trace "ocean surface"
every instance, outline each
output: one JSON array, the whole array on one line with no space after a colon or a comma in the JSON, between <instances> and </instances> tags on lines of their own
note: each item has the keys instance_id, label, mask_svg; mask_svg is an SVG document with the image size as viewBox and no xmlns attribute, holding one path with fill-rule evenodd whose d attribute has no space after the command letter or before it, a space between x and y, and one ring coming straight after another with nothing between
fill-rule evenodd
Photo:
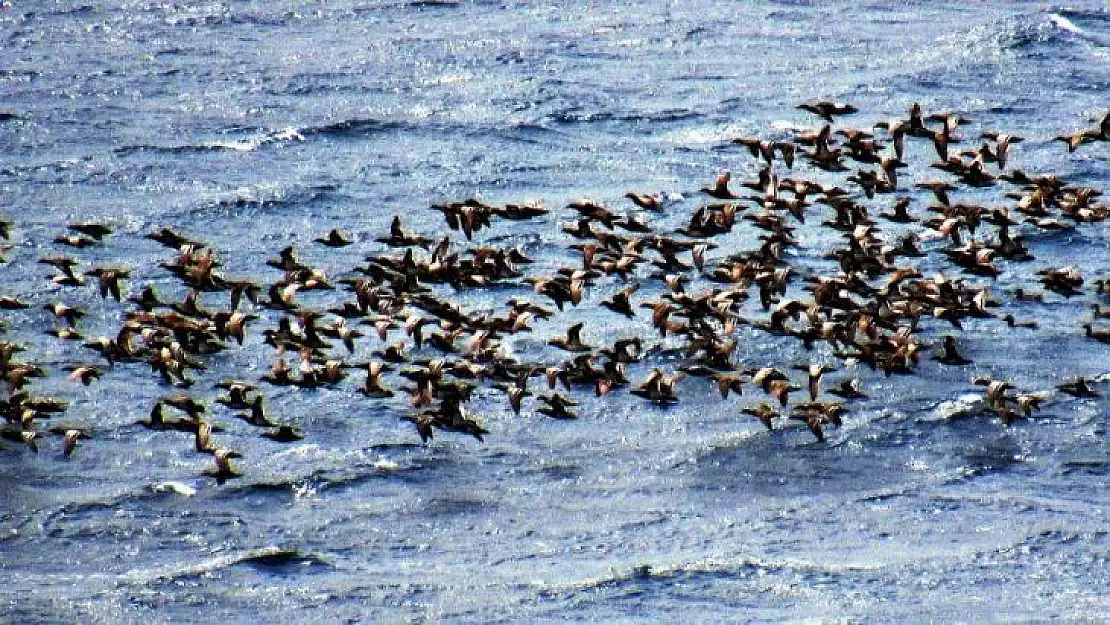
<instances>
[{"instance_id":1,"label":"ocean surface","mask_svg":"<svg viewBox=\"0 0 1110 625\"><path fill-rule=\"evenodd\" d=\"M1104 189L1110 181L1110 143L1093 143L1071 153L1052 137L1086 127L1110 107L1110 12L1102 1L1042 2L369 2L14 2L0 5L0 212L13 223L0 292L35 306L3 313L9 339L50 373L25 390L69 401L68 411L44 422L39 452L0 440L0 622L290 622L957 621L1110 621L1110 453L1106 399L1076 399L1053 390L1066 378L1110 374L1109 347L1084 337L1096 278L1110 276L1110 232L1102 222L1056 232L1022 227L1035 261L1003 264L997 278L964 277L990 287L1007 311L1040 327L1013 330L997 319L967 319L961 332L933 319L922 325L924 341L955 331L971 366L947 367L923 357L916 376L887 376L745 326L738 331L737 364L784 367L824 359L839 366L826 384L857 374L867 394L821 444L797 421L769 432L740 409L766 399L757 388L721 401L712 382L694 376L679 383L680 403L663 409L619 389L601 399L577 389L578 420L548 420L527 400L519 417L487 383L468 406L490 432L483 441L444 431L424 445L408 421L408 398L369 399L355 391L363 375L320 390L262 386L272 415L307 435L292 445L268 441L213 401L221 378L258 379L274 360L261 335L280 315L261 308L244 344L207 357L190 394L207 403L220 443L240 451L243 477L217 484L188 435L137 427L157 399L173 392L144 362L108 365L94 352L44 333L53 323L41 305L58 300L87 308L82 333L114 335L127 308L87 287L54 287L42 256L70 252L83 265L129 265L128 291L152 284L169 300L186 291L160 264L175 254L143 236L166 225L209 243L230 275L273 283L281 274L264 263L292 244L302 260L340 278L376 254L395 214L413 231L437 238L449 231L432 204L478 197L495 204L540 201L553 212L526 222L498 220L474 236L475 244L521 247L536 260L529 276L581 262L557 224L574 221L566 203L587 196L626 212L630 191L662 194L667 210L647 217L659 231L679 228L706 199L697 190L728 169L736 181L754 179L761 163L729 140L745 134L783 140L823 122L794 106L815 98L851 102L861 112L837 119L837 128L906 116L911 103L971 118L959 149L975 148L982 130L1003 130L1026 137L1012 148L1010 166ZM587 290L585 302L508 341L519 355L559 362L545 341L579 320L593 345L633 336L660 342L646 310L630 321L595 306L625 284L605 277ZM982 409L979 373L1051 395L1042 411L1007 428ZM1082 296L1021 303L1006 296L1017 286L1039 291L1035 271L1076 264L1088 280ZM841 238L814 219L796 232L800 245L787 253L800 266L836 271L823 257ZM919 215L930 200L909 183L936 177L931 146L913 141L902 176ZM51 242L73 221L102 221L116 230L100 245L73 251ZM471 311L496 310L525 286L440 291ZM714 259L758 246L758 230L745 223L715 241ZM70 458L46 428L59 422L89 430ZM682 365L681 355L663 345L628 377ZM1012 206L1002 186L958 192L965 201ZM102 366L104 377L86 387L66 380L66 365ZM923 274L961 275L939 252L914 261ZM303 304L324 309L350 297L343 290L298 294ZM336 227L356 242L336 251L311 241ZM779 173L847 183L801 162ZM367 336L350 359L366 360L381 341ZM204 305L226 307L226 294L203 294ZM664 289L645 280L638 302ZM743 314L760 313L754 296Z\"/></svg>"}]
</instances>

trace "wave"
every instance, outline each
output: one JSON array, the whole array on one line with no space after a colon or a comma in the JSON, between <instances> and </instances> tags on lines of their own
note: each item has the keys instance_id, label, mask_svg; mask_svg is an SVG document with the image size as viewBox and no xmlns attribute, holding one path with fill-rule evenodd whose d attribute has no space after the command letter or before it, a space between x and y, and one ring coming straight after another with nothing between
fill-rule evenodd
<instances>
[{"instance_id":1,"label":"wave","mask_svg":"<svg viewBox=\"0 0 1110 625\"><path fill-rule=\"evenodd\" d=\"M138 144L119 147L113 151L118 155L124 156L144 152L155 152L177 154L217 151L249 152L269 144L281 142L302 141L306 138L303 133L293 128L287 128L281 130L266 132L251 137L229 141L216 141L168 145L146 144Z\"/></svg>"},{"instance_id":2,"label":"wave","mask_svg":"<svg viewBox=\"0 0 1110 625\"><path fill-rule=\"evenodd\" d=\"M135 569L120 575L119 581L124 584L143 584L169 582L202 576L239 565L244 565L262 571L280 574L294 568L301 572L307 569L325 569L332 568L331 564L319 556L293 548L268 546L215 557L195 563L156 569Z\"/></svg>"},{"instance_id":3,"label":"wave","mask_svg":"<svg viewBox=\"0 0 1110 625\"><path fill-rule=\"evenodd\" d=\"M258 130L255 135L231 140L216 140L164 145L160 144L137 144L118 147L113 152L118 155L125 156L145 152L152 152L172 154L182 154L219 151L242 152L250 152L270 145L304 141L316 136L355 138L404 128L408 125L402 122L388 121L370 118L353 118L320 125L310 125L299 128L289 127L277 130ZM0 112L0 122L4 119Z\"/></svg>"},{"instance_id":4,"label":"wave","mask_svg":"<svg viewBox=\"0 0 1110 625\"><path fill-rule=\"evenodd\" d=\"M641 586L646 583L687 584L703 579L734 579L753 576L796 576L804 578L816 575L821 576L877 571L883 568L882 564L869 565L855 564L821 564L799 560L775 560L748 556L735 561L724 561L709 559L669 566L637 565L623 571L614 571L612 575L572 582L564 585L544 588L539 594L549 597L571 595L584 591L611 589Z\"/></svg>"},{"instance_id":5,"label":"wave","mask_svg":"<svg viewBox=\"0 0 1110 625\"><path fill-rule=\"evenodd\" d=\"M308 206L330 198L338 188L336 185L324 184L301 186L287 186L271 183L254 186L245 186L203 201L201 205L205 208L262 208L269 209L286 206Z\"/></svg>"},{"instance_id":6,"label":"wave","mask_svg":"<svg viewBox=\"0 0 1110 625\"><path fill-rule=\"evenodd\" d=\"M604 111L587 111L578 106L547 115L546 120L559 125L572 125L586 123L605 123L609 122L626 123L663 123L683 121L700 118L705 115L696 111L681 108L675 109L666 109L654 112L646 112L616 113Z\"/></svg>"},{"instance_id":7,"label":"wave","mask_svg":"<svg viewBox=\"0 0 1110 625\"><path fill-rule=\"evenodd\" d=\"M1047 15L1049 21L1056 29L1063 31L1100 47L1110 47L1110 35L1095 32L1082 28L1075 23L1071 18L1091 18L1095 15L1105 21L1107 16L1100 14L1095 14L1080 12L1059 11Z\"/></svg>"},{"instance_id":8,"label":"wave","mask_svg":"<svg viewBox=\"0 0 1110 625\"><path fill-rule=\"evenodd\" d=\"M314 136L359 137L386 131L404 128L404 123L370 118L353 118L318 126L310 126L300 129L299 134L305 138Z\"/></svg>"},{"instance_id":9,"label":"wave","mask_svg":"<svg viewBox=\"0 0 1110 625\"><path fill-rule=\"evenodd\" d=\"M457 0L413 0L405 4L406 7L413 8L456 8L460 6L460 2Z\"/></svg>"}]
</instances>

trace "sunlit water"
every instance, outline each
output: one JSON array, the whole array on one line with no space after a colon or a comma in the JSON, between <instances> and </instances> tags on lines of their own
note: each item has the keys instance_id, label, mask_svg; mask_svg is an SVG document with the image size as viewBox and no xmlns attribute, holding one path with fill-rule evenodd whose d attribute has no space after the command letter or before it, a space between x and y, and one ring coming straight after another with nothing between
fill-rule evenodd
<instances>
[{"instance_id":1,"label":"sunlit water","mask_svg":"<svg viewBox=\"0 0 1110 625\"><path fill-rule=\"evenodd\" d=\"M149 431L134 425L168 389L141 363L117 366L87 389L65 381L64 365L97 361L95 354L43 334L51 322L41 307L7 313L8 335L53 373L31 388L72 402L60 420L93 430L68 460L49 437L38 455L7 441L0 450L0 619L14 622L227 621L364 619L551 620L994 620L1110 617L1106 402L1056 395L1034 419L1006 428L968 404L973 373L1013 379L1021 389L1049 389L1068 376L1110 373L1105 347L1082 336L1093 291L1078 299L1003 305L1039 330L1011 330L996 320L968 320L959 341L975 365L954 368L923 360L919 375L889 377L859 368L868 393L823 445L797 424L769 433L739 409L762 399L756 391L723 401L704 379L684 380L679 405L663 410L621 391L598 400L582 392L577 422L513 415L500 391L481 390L470 406L491 431L484 443L444 432L426 447L406 422L406 400L366 400L351 379L333 390L263 389L273 413L308 434L300 444L274 444L214 407L222 441L242 452L245 477L217 486L187 435ZM496 222L475 239L489 245L524 245L540 274L577 260L556 224L571 219L566 202L587 195L625 210L627 191L661 192L673 198L657 229L680 227L701 202L696 190L726 168L738 179L752 179L760 164L728 140L744 133L782 139L820 122L793 106L814 97L850 101L863 112L842 122L862 126L904 114L913 101L973 118L968 136L996 127L1028 138L1014 149L1011 166L1105 189L1110 165L1107 143L1085 146L1071 155L1052 136L1081 129L1110 106L1110 15L1100 3L807 3L490 3L114 2L108 7L17 2L0 10L0 158L0 210L15 223L1 294L86 306L85 333L114 333L124 308L89 288L54 290L38 257L61 250L50 241L72 220L103 220L118 229L103 245L74 253L88 264L125 263L133 268L132 290L149 283L177 298L185 291L159 264L173 255L141 235L169 225L211 243L232 276L277 280L264 261L289 244L308 262L341 276L375 253L394 213L419 233L444 233L443 218L428 205L477 195L491 202L542 201L556 210L532 222ZM1035 262L1005 264L991 291L1032 286L1038 269L1077 263L1089 279L1110 274L1106 227L1097 223L1059 234L1028 233ZM587 304L543 324L513 347L541 359L544 339L582 319L594 344L628 336L655 337L645 313L632 322ZM260 335L278 316L265 310L245 344L208 358L195 393L224 377L256 378L272 361ZM829 354L741 327L738 362L786 366ZM814 266L839 238L812 224L799 230L798 261ZM453 294L471 309L494 309L516 289L486 289ZM716 241L718 257L755 246L757 229L742 225ZM931 146L912 143L906 180L930 178ZM310 241L335 226L354 234L357 244L335 252ZM937 253L917 262L923 273L959 273ZM996 207L1007 202L1000 187L961 195ZM605 278L586 297L594 304L624 286ZM629 371L631 378L678 362L662 355ZM306 294L309 306L334 305L343 294ZM364 359L380 344L367 338L353 358ZM953 329L930 323L921 336L930 339ZM226 306L225 295L205 295L205 304Z\"/></svg>"}]
</instances>

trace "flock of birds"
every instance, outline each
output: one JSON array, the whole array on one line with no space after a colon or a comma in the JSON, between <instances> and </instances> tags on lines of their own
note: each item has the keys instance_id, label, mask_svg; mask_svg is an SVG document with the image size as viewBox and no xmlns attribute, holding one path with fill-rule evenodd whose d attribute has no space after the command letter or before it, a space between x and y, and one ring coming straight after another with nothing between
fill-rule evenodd
<instances>
[{"instance_id":1,"label":"flock of birds","mask_svg":"<svg viewBox=\"0 0 1110 625\"><path fill-rule=\"evenodd\" d=\"M167 301L150 285L132 285L127 266L88 267L75 255L53 254L39 258L57 295L94 282L101 296L121 303L120 326L114 336L85 337L80 328L85 311L60 301L29 302L0 296L0 310L43 306L56 321L47 333L82 348L88 357L66 368L73 383L88 385L120 368L151 371L167 389L137 424L151 430L189 434L197 453L211 455L213 463L205 472L221 481L242 475L232 462L239 452L219 442L221 426L202 388L219 389L214 401L273 441L286 444L305 437L299 428L271 417L263 390L269 387L328 388L341 386L354 371L360 394L396 404L425 443L441 430L482 438L490 431L467 407L479 385L500 390L515 414L528 410L555 419L575 419L575 391L603 395L622 389L657 405L677 403L682 392L698 392L686 378L703 378L720 394L766 397L740 409L770 429L797 420L820 442L867 392L852 374L825 388L825 375L862 364L888 375L915 373L930 345L918 335L923 322L959 330L967 317L996 318L1012 327L1036 327L1034 322L996 313L999 304L985 285L940 273L926 277L913 264L925 254L920 233L931 232L955 272L988 279L1001 273L1001 264L1033 259L1023 231L1073 228L1110 218L1096 188L1073 185L1052 174L1032 175L1006 168L1019 135L982 131L980 147L957 151L966 117L950 113L925 114L915 103L907 116L862 129L839 124L838 118L858 112L850 105L816 101L798 106L824 119L824 125L779 141L744 136L733 140L763 162L757 178L735 183L727 171L699 192L708 198L679 229L664 233L643 214L672 212L672 198L636 193L624 195L640 212L616 211L595 200L579 200L567 206L578 218L562 227L573 262L546 275L526 273L533 260L522 250L473 245L473 237L496 220L550 220L550 209L538 204L494 205L475 198L430 207L467 240L461 250L449 235L435 239L406 230L398 216L378 243L387 248L338 280L302 261L292 246L267 262L276 280L232 279L212 246L166 227L145 236L173 251L163 266L188 292L181 301ZM37 452L46 432L59 436L65 457L95 433L96 425L54 425L67 403L32 393L28 386L49 373L44 366L19 357L22 345L0 341L0 371L7 389L0 401L1 436ZM519 359L509 344L513 336L533 332L532 325L593 301L617 324L623 319L649 321L658 336L629 336L605 345L590 345L582 322L547 340L539 360ZM740 328L757 330L806 347L824 344L830 357L812 362L747 366L736 361ZM273 350L272 367L252 380L204 380L207 359L218 351L238 348L255 335ZM978 377L989 413L1007 425L1041 407L1048 393L1017 389L1011 381ZM817 220L843 242L824 257L836 268L823 273L790 261L784 252L799 245L794 231ZM931 143L939 178L908 184L902 178L907 140ZM466 310L450 296L464 289L529 286L496 310ZM1040 271L1043 289L1067 298L1085 293L1086 279L1076 266ZM73 249L102 245L113 229L101 223L74 223L54 243ZM1110 282L1096 279L1091 321L1082 327L1089 339L1110 343L1099 298L1110 296ZM664 351L681 356L674 370L654 369L636 384L625 375L628 366ZM1094 127L1058 138L1072 150L1110 139L1109 112ZM964 188L1006 187L1004 208L959 201ZM931 356L945 366L967 366L954 335L946 334ZM738 227L758 229L758 246L748 250L725 249L720 238ZM795 175L800 164L835 175L844 172L845 189ZM312 290L347 293L337 306L316 309L303 301ZM1096 381L1079 378L1060 385L1059 391L1080 397L1097 396ZM332 249L353 245L349 236L335 229L313 242ZM911 211L911 188L936 200L922 211ZM608 284L628 285L605 299L591 297L591 291ZM881 222L903 224L901 236L882 236ZM1014 300L1042 299L1046 292L1012 291ZM201 293L226 302L226 307L204 308ZM759 314L740 312L754 293ZM9 238L14 224L0 220L0 237ZM874 215L864 199L889 205Z\"/></svg>"}]
</instances>

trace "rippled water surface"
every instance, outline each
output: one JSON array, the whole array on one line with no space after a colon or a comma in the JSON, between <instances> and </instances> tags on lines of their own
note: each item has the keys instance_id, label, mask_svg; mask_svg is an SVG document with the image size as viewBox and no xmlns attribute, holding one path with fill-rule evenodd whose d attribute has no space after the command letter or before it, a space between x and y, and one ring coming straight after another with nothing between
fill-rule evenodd
<instances>
[{"instance_id":1,"label":"rippled water surface","mask_svg":"<svg viewBox=\"0 0 1110 625\"><path fill-rule=\"evenodd\" d=\"M430 204L476 196L493 203L542 201L553 213L527 222L497 221L474 240L492 246L520 245L538 261L526 271L540 276L581 260L557 225L573 220L567 202L586 195L625 211L625 192L662 192L670 201L651 224L662 231L684 225L703 200L696 191L728 168L736 181L753 179L761 164L728 140L743 134L782 139L821 122L794 105L817 97L851 102L862 111L837 123L862 126L905 114L912 102L972 118L968 138L993 127L1026 136L1011 157L1012 166L1102 188L1110 179L1110 143L1086 145L1070 155L1052 136L1081 129L1110 107L1110 14L1102 3L780 2L489 3L485 2L109 2L84 5L61 1L4 4L0 24L0 209L14 224L0 292L38 305L4 312L8 336L51 373L28 390L67 399L70 409L53 419L91 430L70 459L60 456L60 439L44 433L40 453L0 440L0 619L14 622L255 621L260 608L273 620L713 620L987 620L1110 619L1107 401L1054 394L1041 413L1007 428L975 409L958 418L973 373L1012 379L1022 389L1051 389L1064 378L1110 373L1106 347L1082 336L1094 288L1077 298L1004 303L1003 310L1040 323L1037 330L1012 330L997 320L968 319L958 339L974 365L946 368L926 358L912 377L857 370L869 394L821 444L795 422L769 433L739 409L763 399L757 389L722 401L709 381L692 377L680 383L678 405L660 409L621 390L600 399L581 391L578 421L546 420L530 403L515 417L501 392L483 386L469 406L490 431L484 442L445 432L425 446L407 422L407 398L366 399L353 378L332 389L263 388L272 413L308 436L287 446L264 439L216 404L209 409L221 442L242 452L243 478L219 484L201 472L212 463L183 435L134 426L169 389L142 362L116 365L87 388L66 381L65 365L100 362L94 353L42 333L52 322L40 304L59 300L88 308L80 327L89 336L115 333L126 308L88 288L51 287L40 256L69 251L88 266L113 263L132 267L131 291L152 283L170 299L186 291L160 264L174 255L142 235L168 225L210 243L232 277L280 278L264 261L292 244L304 261L341 277L386 247L375 241L398 213L412 230L441 237L447 227ZM1035 270L1076 264L1090 280L1110 275L1106 225L1088 224L1066 232L1026 231L1034 262L1004 263L997 279L967 277L1003 295L1018 286L1037 288ZM605 277L587 291L586 304L535 326L534 336L507 340L520 355L557 362L542 341L581 320L593 345L635 335L658 342L645 310L632 322L595 306L624 285ZM210 402L222 377L258 378L273 362L261 330L276 326L278 312L262 310L245 343L209 357L191 393ZM787 367L831 354L741 326L737 362ZM117 229L102 245L72 252L51 242L67 222L101 220ZM799 230L795 261L818 269L840 236L818 226L821 216ZM519 287L442 291L473 311L498 309ZM759 232L746 223L716 240L715 258L757 246ZM932 178L930 145L910 144L906 180ZM680 355L664 349L628 372L635 381L654 366L673 370ZM357 243L336 251L311 242L335 226L350 233ZM1012 204L1001 186L960 195L993 206ZM923 274L960 273L938 253L916 261ZM324 309L348 293L304 292L301 302ZM381 342L368 336L350 360L366 360ZM954 329L930 320L921 333L927 341ZM800 163L794 172L831 182L838 179ZM640 297L658 297L665 287L645 280ZM206 306L226 306L226 294L204 294Z\"/></svg>"}]
</instances>

